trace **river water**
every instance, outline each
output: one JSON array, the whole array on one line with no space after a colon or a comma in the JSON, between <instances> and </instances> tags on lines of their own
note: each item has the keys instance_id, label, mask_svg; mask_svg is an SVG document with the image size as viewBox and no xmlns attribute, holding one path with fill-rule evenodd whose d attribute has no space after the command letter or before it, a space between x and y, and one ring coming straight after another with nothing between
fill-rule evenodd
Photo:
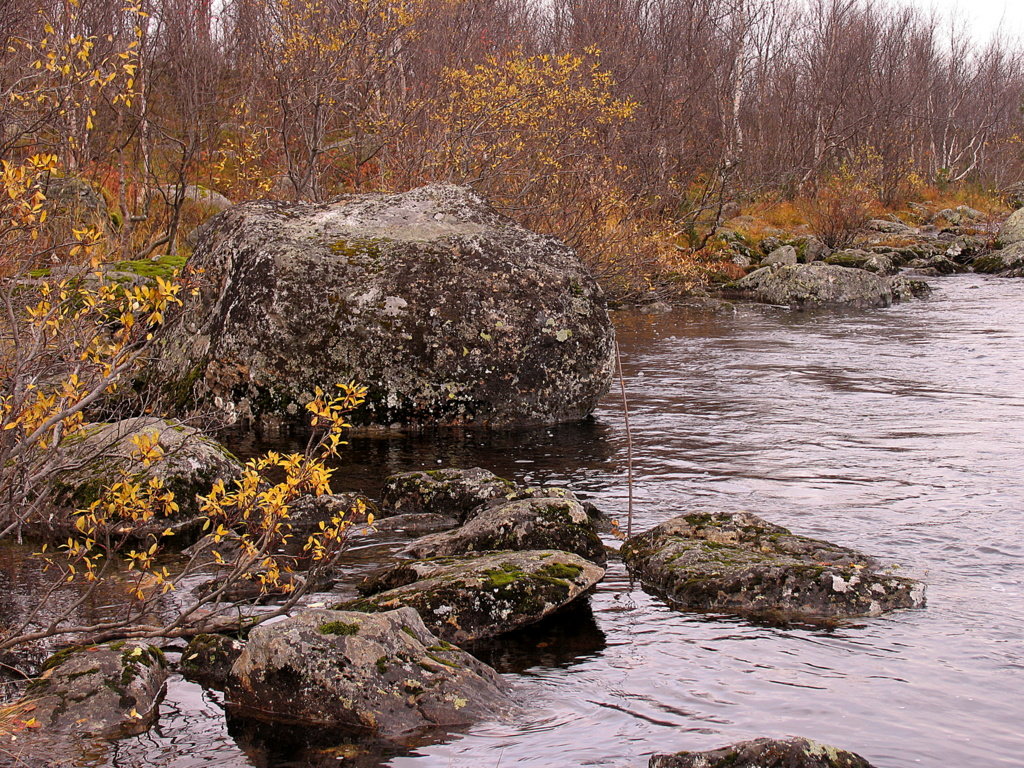
<instances>
[{"instance_id":1,"label":"river water","mask_svg":"<svg viewBox=\"0 0 1024 768\"><path fill-rule=\"evenodd\" d=\"M853 313L796 313L768 307L739 307L713 313L682 309L663 315L618 314L617 323L630 403L634 445L635 531L693 510L749 510L799 532L863 550L928 583L928 608L853 622L835 629L760 626L734 618L678 613L639 589L616 559L584 609L476 652L509 676L523 710L510 722L484 723L440 742L388 755L350 745L317 754L296 752L280 732L227 727L218 696L179 680L172 683L157 729L115 745L106 765L239 768L353 764L402 768L496 768L500 766L646 766L650 753L715 747L756 736L803 735L856 751L880 768L1024 766L1024 282L972 276L937 279L933 298L887 309ZM445 433L355 438L348 449L340 486L374 492L388 473L426 467L479 465L522 481L554 483L573 488L626 525L626 449L620 401L613 393L588 423L511 434Z\"/></svg>"}]
</instances>

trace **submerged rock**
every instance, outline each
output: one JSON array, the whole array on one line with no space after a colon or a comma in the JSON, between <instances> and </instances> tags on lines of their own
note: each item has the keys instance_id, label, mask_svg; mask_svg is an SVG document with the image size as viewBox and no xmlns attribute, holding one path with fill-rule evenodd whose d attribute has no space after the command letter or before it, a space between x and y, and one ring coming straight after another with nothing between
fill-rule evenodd
<instances>
[{"instance_id":1,"label":"submerged rock","mask_svg":"<svg viewBox=\"0 0 1024 768\"><path fill-rule=\"evenodd\" d=\"M135 481L161 480L165 489L174 493L179 509L172 519L161 518L133 528L132 535L141 538L169 527L178 534L190 533L199 517L198 495L207 493L218 478L229 482L241 474L241 464L226 448L191 427L151 417L138 417L110 423L88 424L62 442L57 461L64 470L58 473L53 491L58 510L48 519L34 523L31 532L36 535L66 535L73 526L70 511L88 506L100 497L105 488L127 477ZM159 458L148 468L140 458L134 440L152 440Z\"/></svg>"},{"instance_id":2,"label":"submerged rock","mask_svg":"<svg viewBox=\"0 0 1024 768\"><path fill-rule=\"evenodd\" d=\"M246 203L227 210L204 227L189 265L205 276L198 296L185 298L181 325L165 331L152 383L183 406L197 402L215 408L231 419L256 419L266 424L306 423L303 408L317 386L329 391L336 383L355 379L371 385L366 405L355 419L372 424L415 423L498 425L547 424L575 420L590 414L611 382L613 331L599 286L572 250L557 240L527 230L497 213L468 188L434 185L395 195L351 195L329 204Z\"/></svg>"},{"instance_id":3,"label":"submerged rock","mask_svg":"<svg viewBox=\"0 0 1024 768\"><path fill-rule=\"evenodd\" d=\"M44 739L63 737L115 739L144 732L155 722L167 675L166 663L160 650L143 642L129 641L69 650L54 655L45 665L43 675L29 686L23 701L31 706L31 714L40 724L38 736Z\"/></svg>"},{"instance_id":4,"label":"submerged rock","mask_svg":"<svg viewBox=\"0 0 1024 768\"><path fill-rule=\"evenodd\" d=\"M584 506L567 492L562 492L567 495L523 499L506 502L496 502L478 509L467 523L454 530L425 536L411 543L402 553L415 558L422 559L488 551L548 549L574 553L592 562L603 563L606 559L605 549L597 533L595 521ZM547 492L555 494L556 488Z\"/></svg>"},{"instance_id":5,"label":"submerged rock","mask_svg":"<svg viewBox=\"0 0 1024 768\"><path fill-rule=\"evenodd\" d=\"M533 550L520 552L499 552L401 563L365 580L359 590L369 597L347 603L338 608L373 612L407 606L416 609L429 628L444 640L457 644L499 635L538 621L575 600L604 576L604 569L574 554L548 550Z\"/></svg>"},{"instance_id":6,"label":"submerged rock","mask_svg":"<svg viewBox=\"0 0 1024 768\"><path fill-rule=\"evenodd\" d=\"M897 608L919 608L925 606L924 585L915 580L882 572L874 560L854 550L802 536L746 512L683 515L627 540L620 551L625 562L644 584L680 609L731 613L777 619L824 619L877 615Z\"/></svg>"},{"instance_id":7,"label":"submerged rock","mask_svg":"<svg viewBox=\"0 0 1024 768\"><path fill-rule=\"evenodd\" d=\"M924 294L929 290L925 284L899 276L887 277L871 273L866 270L816 262L791 266L764 267L727 286L727 293L765 303L803 308L834 306L867 307L883 307Z\"/></svg>"},{"instance_id":8,"label":"submerged rock","mask_svg":"<svg viewBox=\"0 0 1024 768\"><path fill-rule=\"evenodd\" d=\"M649 768L872 768L871 764L857 754L799 737L791 737L784 739L773 739L765 738L742 742L716 750L701 752L681 752L670 755L653 755L649 762Z\"/></svg>"},{"instance_id":9,"label":"submerged rock","mask_svg":"<svg viewBox=\"0 0 1024 768\"><path fill-rule=\"evenodd\" d=\"M384 739L399 740L427 728L462 726L509 709L506 685L494 670L429 632L414 609L403 608L380 614L319 610L308 610L287 619L253 628L246 646L232 668L227 689L228 700L244 715L257 719L366 731Z\"/></svg>"}]
</instances>

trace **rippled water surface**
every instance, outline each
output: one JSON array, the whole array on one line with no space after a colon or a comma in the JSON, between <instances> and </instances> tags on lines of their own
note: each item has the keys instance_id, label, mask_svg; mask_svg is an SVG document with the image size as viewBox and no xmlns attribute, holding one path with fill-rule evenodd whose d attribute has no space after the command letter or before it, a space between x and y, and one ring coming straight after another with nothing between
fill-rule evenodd
<instances>
[{"instance_id":1,"label":"rippled water surface","mask_svg":"<svg viewBox=\"0 0 1024 768\"><path fill-rule=\"evenodd\" d=\"M591 599L591 608L477 651L508 674L525 708L512 722L485 723L442 742L391 756L342 746L315 764L335 764L346 755L367 766L645 766L651 752L709 748L760 735L802 734L859 752L880 768L1022 766L1024 753L1024 282L966 276L942 279L930 300L865 313L816 314L748 307L712 314L682 310L656 317L621 313L617 320L631 408L635 456L635 530L687 511L747 509L800 532L851 546L896 563L928 584L928 608L859 621L833 631L758 626L737 619L678 613L636 587L617 560ZM515 479L566 484L626 523L626 451L620 404L612 395L590 423L516 434L484 435L469 433L353 439L343 484L373 492L387 473L438 465L481 465ZM254 734L226 726L217 695L180 681L172 686L157 730L116 745L110 766L277 766L313 764L311 755L295 756L275 733Z\"/></svg>"}]
</instances>

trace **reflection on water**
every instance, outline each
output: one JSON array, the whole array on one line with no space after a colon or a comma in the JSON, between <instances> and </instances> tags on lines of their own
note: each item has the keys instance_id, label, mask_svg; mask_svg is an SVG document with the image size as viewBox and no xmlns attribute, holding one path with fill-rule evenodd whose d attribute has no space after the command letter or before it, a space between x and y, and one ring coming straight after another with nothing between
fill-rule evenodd
<instances>
[{"instance_id":1,"label":"reflection on water","mask_svg":"<svg viewBox=\"0 0 1024 768\"><path fill-rule=\"evenodd\" d=\"M505 766L644 766L651 752L709 748L760 735L801 734L860 752L879 768L1021 765L1024 670L1024 375L1024 282L964 276L939 280L931 300L866 313L804 314L748 307L713 315L682 311L662 316L619 315L618 321L635 431L637 526L641 530L684 511L749 509L785 526L878 555L929 583L929 607L827 629L763 627L739 619L678 613L636 587L616 560L586 608L476 650L507 673L523 706L509 722L484 723L445 741L398 753L350 754L343 744L327 764L386 765L401 768ZM480 465L521 481L563 483L586 494L613 517L626 513L625 448L616 398L610 397L593 422L554 429L496 435L446 432L353 438L340 479L346 487L374 492L388 473L438 465ZM117 745L116 766L220 767L310 765L329 756L290 753L270 730L259 738L226 727L218 698L184 682L172 686L159 730ZM353 572L364 570L380 551L365 549Z\"/></svg>"}]
</instances>

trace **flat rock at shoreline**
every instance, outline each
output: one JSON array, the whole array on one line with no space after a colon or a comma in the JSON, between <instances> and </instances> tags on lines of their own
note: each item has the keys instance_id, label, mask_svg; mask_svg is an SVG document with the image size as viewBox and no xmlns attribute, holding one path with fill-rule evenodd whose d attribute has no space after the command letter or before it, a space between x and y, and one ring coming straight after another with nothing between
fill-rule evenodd
<instances>
[{"instance_id":1,"label":"flat rock at shoreline","mask_svg":"<svg viewBox=\"0 0 1024 768\"><path fill-rule=\"evenodd\" d=\"M876 561L858 552L816 539L795 535L748 512L730 513L697 513L676 517L626 541L620 552L630 571L639 576L644 585L680 609L729 613L779 620L812 620L877 615L897 608L923 608L925 588L921 582L881 571Z\"/></svg>"},{"instance_id":2,"label":"flat rock at shoreline","mask_svg":"<svg viewBox=\"0 0 1024 768\"><path fill-rule=\"evenodd\" d=\"M603 577L605 569L570 553L547 550L516 552L497 552L401 563L365 580L359 590L368 596L338 607L345 610L378 611L404 606L415 608L429 628L444 640L457 644L499 635L538 621L575 600Z\"/></svg>"}]
</instances>

